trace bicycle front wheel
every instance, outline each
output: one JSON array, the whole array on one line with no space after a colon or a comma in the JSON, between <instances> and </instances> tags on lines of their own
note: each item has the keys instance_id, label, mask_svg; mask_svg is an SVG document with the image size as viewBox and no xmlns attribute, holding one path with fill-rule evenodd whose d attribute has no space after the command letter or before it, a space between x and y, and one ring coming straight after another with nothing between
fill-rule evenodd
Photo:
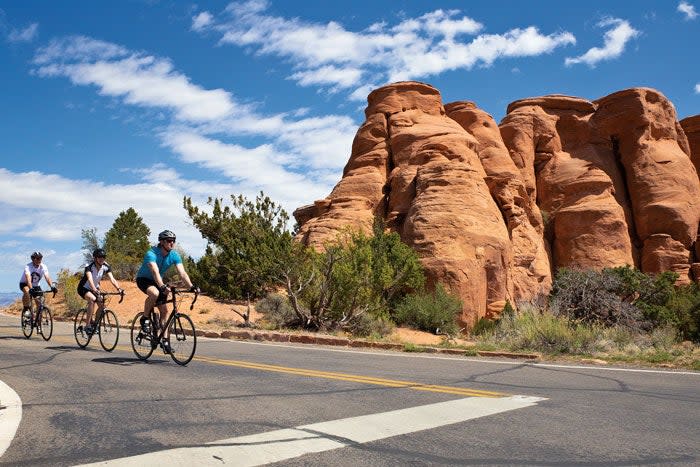
<instances>
[{"instance_id":1,"label":"bicycle front wheel","mask_svg":"<svg viewBox=\"0 0 700 467\"><path fill-rule=\"evenodd\" d=\"M76 342L79 347L84 349L89 343L91 339L91 335L86 332L86 329L89 323L87 321L87 309L80 309L76 315L74 321L74 335Z\"/></svg>"},{"instance_id":2,"label":"bicycle front wheel","mask_svg":"<svg viewBox=\"0 0 700 467\"><path fill-rule=\"evenodd\" d=\"M145 360L149 358L153 352L154 348L151 343L152 341L152 335L149 329L142 329L141 322L141 317L144 316L143 312L139 312L135 317L131 325L131 343L133 351L140 360Z\"/></svg>"},{"instance_id":3,"label":"bicycle front wheel","mask_svg":"<svg viewBox=\"0 0 700 467\"><path fill-rule=\"evenodd\" d=\"M177 313L171 323L169 333L169 339L171 351L171 356L174 361L180 365L185 365L190 362L194 355L196 348L196 333L192 320L186 314Z\"/></svg>"},{"instance_id":4,"label":"bicycle front wheel","mask_svg":"<svg viewBox=\"0 0 700 467\"><path fill-rule=\"evenodd\" d=\"M21 320L21 327L23 334L26 338L30 338L33 332L33 327L31 310L27 317L24 312L24 310L20 316Z\"/></svg>"},{"instance_id":5,"label":"bicycle front wheel","mask_svg":"<svg viewBox=\"0 0 700 467\"><path fill-rule=\"evenodd\" d=\"M39 332L42 336L45 341L50 340L53 330L53 324L52 313L48 307L44 307L40 312L40 317L38 329Z\"/></svg>"},{"instance_id":6,"label":"bicycle front wheel","mask_svg":"<svg viewBox=\"0 0 700 467\"><path fill-rule=\"evenodd\" d=\"M100 343L105 351L109 352L113 351L117 344L119 335L119 327L117 318L114 312L110 310L104 310L98 329Z\"/></svg>"}]
</instances>

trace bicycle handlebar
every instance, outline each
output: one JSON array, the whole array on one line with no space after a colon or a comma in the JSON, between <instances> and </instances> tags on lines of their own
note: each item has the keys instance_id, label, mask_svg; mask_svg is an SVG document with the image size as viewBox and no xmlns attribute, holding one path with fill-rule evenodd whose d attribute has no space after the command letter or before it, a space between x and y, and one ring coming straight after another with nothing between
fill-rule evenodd
<instances>
[{"instance_id":1,"label":"bicycle handlebar","mask_svg":"<svg viewBox=\"0 0 700 467\"><path fill-rule=\"evenodd\" d=\"M103 298L106 296L115 295L119 295L120 297L120 299L118 303L122 303L125 294L124 290L122 290L118 292L101 292L103 291L98 292Z\"/></svg>"},{"instance_id":2,"label":"bicycle handlebar","mask_svg":"<svg viewBox=\"0 0 700 467\"><path fill-rule=\"evenodd\" d=\"M179 289L175 286L166 284L170 290L174 301L176 295L181 294L194 294L194 297L190 305L190 310L192 310L195 304L200 293L199 288L192 290L183 290Z\"/></svg>"},{"instance_id":3,"label":"bicycle handlebar","mask_svg":"<svg viewBox=\"0 0 700 467\"><path fill-rule=\"evenodd\" d=\"M47 290L30 288L29 292L31 296L35 298L41 296L42 296L46 293L51 292L53 293L52 298L54 298L58 291L57 289L49 289Z\"/></svg>"}]
</instances>

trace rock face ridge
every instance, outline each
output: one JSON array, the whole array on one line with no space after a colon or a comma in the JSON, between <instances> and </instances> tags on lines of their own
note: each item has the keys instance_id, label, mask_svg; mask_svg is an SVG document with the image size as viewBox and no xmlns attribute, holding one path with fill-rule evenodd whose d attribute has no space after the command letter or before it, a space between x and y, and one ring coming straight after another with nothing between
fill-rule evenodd
<instances>
[{"instance_id":1,"label":"rock face ridge","mask_svg":"<svg viewBox=\"0 0 700 467\"><path fill-rule=\"evenodd\" d=\"M651 273L670 270L680 273L679 283L700 280L698 228L700 221L700 181L697 176L699 119L692 117L679 124L672 104L657 91L645 88L627 89L593 101L556 94L513 102L499 127L491 117L468 100L443 105L438 89L420 82L399 82L374 90L368 97L365 121L358 130L341 180L327 198L296 210L294 214L301 227L297 239L318 249L348 226L370 231L374 217L379 217L419 254L431 283L442 282L462 298L464 306L458 322L470 327L481 317L496 317L508 300L514 304L549 293L553 274L558 267L603 268L629 264Z\"/></svg>"}]
</instances>

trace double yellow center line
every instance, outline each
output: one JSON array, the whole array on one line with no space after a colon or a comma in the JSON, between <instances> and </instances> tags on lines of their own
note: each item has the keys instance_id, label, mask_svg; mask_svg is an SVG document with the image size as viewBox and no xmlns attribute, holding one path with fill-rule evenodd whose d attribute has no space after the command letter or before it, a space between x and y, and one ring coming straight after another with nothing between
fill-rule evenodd
<instances>
[{"instance_id":1,"label":"double yellow center line","mask_svg":"<svg viewBox=\"0 0 700 467\"><path fill-rule=\"evenodd\" d=\"M194 360L208 363L273 372L284 373L310 377L346 381L390 387L452 394L464 396L495 398L505 397L508 395L501 393L467 388L424 384L416 382L378 378L367 376L349 374L288 367L242 361L228 360L211 357L195 356Z\"/></svg>"},{"instance_id":2,"label":"double yellow center line","mask_svg":"<svg viewBox=\"0 0 700 467\"><path fill-rule=\"evenodd\" d=\"M403 388L412 390L451 394L469 397L499 398L508 396L508 394L460 387L425 384L417 382L389 379L335 372L331 372L308 369L289 367L235 360L230 360L206 356L196 355L192 360L206 363L243 368L302 376L367 384L396 388ZM65 336L54 336L52 342L70 343L75 341ZM132 352L131 346L118 345L115 350ZM99 347L97 340L93 338L91 344L95 343Z\"/></svg>"}]
</instances>

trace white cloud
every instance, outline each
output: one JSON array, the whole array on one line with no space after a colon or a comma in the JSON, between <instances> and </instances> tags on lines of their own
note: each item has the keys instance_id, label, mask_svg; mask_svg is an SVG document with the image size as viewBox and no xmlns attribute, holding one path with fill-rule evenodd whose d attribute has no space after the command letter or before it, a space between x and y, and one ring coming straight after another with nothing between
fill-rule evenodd
<instances>
[{"instance_id":1,"label":"white cloud","mask_svg":"<svg viewBox=\"0 0 700 467\"><path fill-rule=\"evenodd\" d=\"M211 14L207 12L203 12L193 17L192 30L196 31L200 31L206 28L212 22L213 18Z\"/></svg>"},{"instance_id":2,"label":"white cloud","mask_svg":"<svg viewBox=\"0 0 700 467\"><path fill-rule=\"evenodd\" d=\"M604 45L602 48L596 47L591 48L585 53L577 57L572 57L566 58L565 63L567 66L580 63L585 63L593 67L600 61L618 58L624 51L626 44L632 39L638 36L640 32L632 27L628 21L616 18L607 18L597 24L602 28L610 26L611 28L604 33Z\"/></svg>"},{"instance_id":3,"label":"white cloud","mask_svg":"<svg viewBox=\"0 0 700 467\"><path fill-rule=\"evenodd\" d=\"M297 81L302 86L325 85L336 85L342 88L346 88L351 87L357 84L363 74L362 70L355 68L339 68L335 66L329 65L314 69L300 71L290 75L290 79Z\"/></svg>"},{"instance_id":4,"label":"white cloud","mask_svg":"<svg viewBox=\"0 0 700 467\"><path fill-rule=\"evenodd\" d=\"M695 85L695 93L696 93L700 94L700 83L699 83Z\"/></svg>"},{"instance_id":5,"label":"white cloud","mask_svg":"<svg viewBox=\"0 0 700 467\"><path fill-rule=\"evenodd\" d=\"M361 31L350 31L334 21L323 24L266 15L267 2L258 0L229 5L223 14L216 18L212 17L200 31L213 31L222 35L219 42L244 47L252 47L260 54L280 57L290 60L295 70L289 77L303 86L316 85L329 88L334 91L340 88L354 88L350 99L359 99L357 92L370 83L358 81L365 77L377 81L385 80L416 79L440 73L447 70L469 69L478 64L489 65L499 58L535 56L551 52L559 47L575 43L574 35L567 32L545 35L541 34L536 27L509 30L502 34L479 35L470 42L464 40L462 36L479 34L484 26L468 16L460 16L460 10L437 10L415 18L409 18L394 26L383 23L376 23Z\"/></svg>"},{"instance_id":6,"label":"white cloud","mask_svg":"<svg viewBox=\"0 0 700 467\"><path fill-rule=\"evenodd\" d=\"M39 65L37 72L40 76L47 77L63 76L69 78L74 84L98 86L102 95L122 97L130 104L153 107L163 107L173 109L178 119L198 122L221 118L231 114L236 106L229 93L221 89L206 90L191 83L187 77L173 70L172 64L167 60L136 53L123 57L128 52L121 47L98 41L91 42L88 38L81 38L76 42L54 41L46 48L40 50L35 59L35 63Z\"/></svg>"},{"instance_id":7,"label":"white cloud","mask_svg":"<svg viewBox=\"0 0 700 467\"><path fill-rule=\"evenodd\" d=\"M25 28L21 30L12 29L8 34L7 38L9 42L30 42L36 38L38 34L38 23L33 23Z\"/></svg>"},{"instance_id":8,"label":"white cloud","mask_svg":"<svg viewBox=\"0 0 700 467\"><path fill-rule=\"evenodd\" d=\"M692 20L697 18L698 14L695 10L694 6L685 1L681 1L677 6L677 10L685 15L685 20Z\"/></svg>"}]
</instances>

